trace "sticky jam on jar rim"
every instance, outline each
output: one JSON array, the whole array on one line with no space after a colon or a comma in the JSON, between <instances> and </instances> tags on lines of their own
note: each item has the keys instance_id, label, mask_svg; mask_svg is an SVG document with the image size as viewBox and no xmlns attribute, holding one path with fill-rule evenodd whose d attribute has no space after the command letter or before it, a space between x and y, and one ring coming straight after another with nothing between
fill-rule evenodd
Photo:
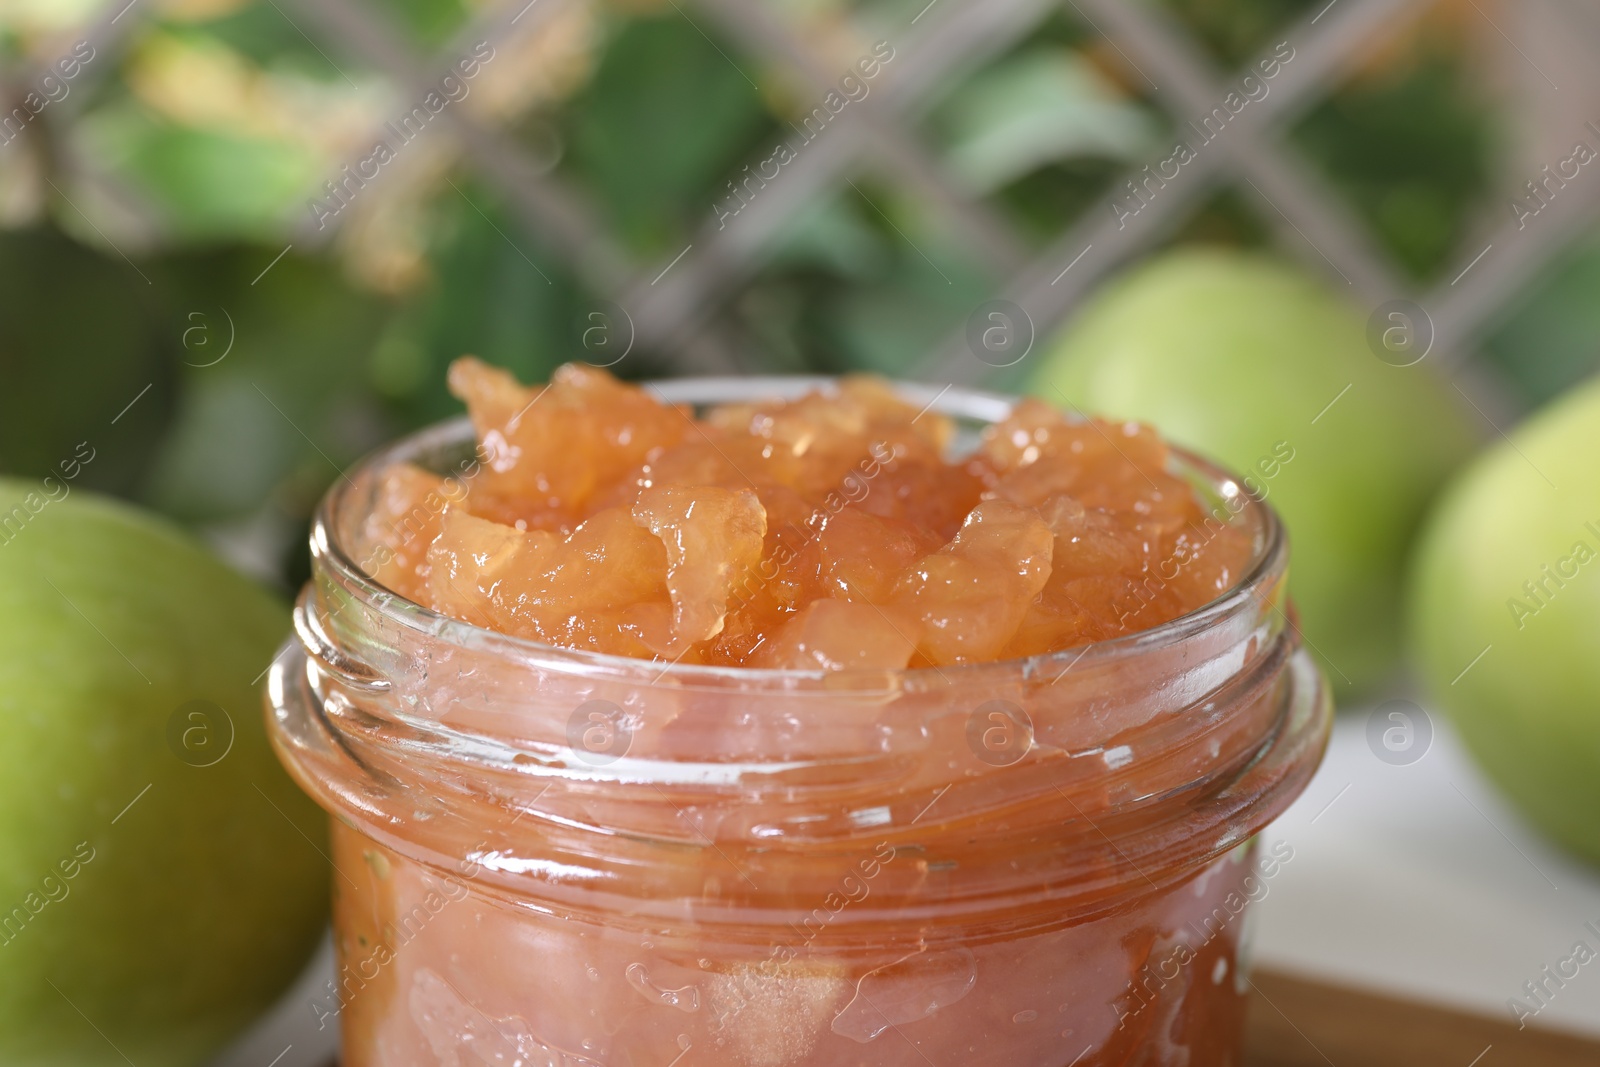
<instances>
[{"instance_id":1,"label":"sticky jam on jar rim","mask_svg":"<svg viewBox=\"0 0 1600 1067\"><path fill-rule=\"evenodd\" d=\"M1325 745L1332 710L1325 683L1297 643L1285 610L1286 544L1278 518L1219 468L1175 452L1182 474L1216 495L1255 548L1244 580L1207 606L1142 633L1030 658L914 669L808 672L653 662L545 646L439 615L372 582L354 549L383 471L403 461L445 474L472 454L471 427L454 422L401 441L329 491L312 534L314 574L296 609L296 636L268 676L268 720L278 752L297 779L332 815L338 976L316 1011L342 1027L345 1066L776 1067L1095 1067L1236 1062L1243 1006L1241 959L1248 909L1293 854L1255 852L1253 836L1305 787ZM800 387L780 379L663 386L684 403L762 398ZM1004 399L950 390L935 402L968 429L1005 417Z\"/></svg>"}]
</instances>

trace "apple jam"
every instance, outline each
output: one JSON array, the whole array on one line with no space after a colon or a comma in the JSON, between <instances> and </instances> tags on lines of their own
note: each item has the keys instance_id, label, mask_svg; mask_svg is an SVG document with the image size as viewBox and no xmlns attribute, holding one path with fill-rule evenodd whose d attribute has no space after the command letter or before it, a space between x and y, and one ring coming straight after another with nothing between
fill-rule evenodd
<instances>
[{"instance_id":1,"label":"apple jam","mask_svg":"<svg viewBox=\"0 0 1600 1067\"><path fill-rule=\"evenodd\" d=\"M1285 612L1286 543L1276 516L1223 471L1167 445L1149 428L1064 415L1039 402L893 386L873 379L689 381L640 390L578 365L536 390L466 359L450 375L472 418L420 433L373 457L328 493L312 535L314 574L296 609L297 636L268 676L269 722L278 751L299 782L332 814L338 978L321 1016L339 1016L346 1066L837 1067L1224 1064L1237 1057L1247 914L1292 854L1256 855L1252 837L1304 788L1326 742L1330 701Z\"/></svg>"},{"instance_id":2,"label":"apple jam","mask_svg":"<svg viewBox=\"0 0 1600 1067\"><path fill-rule=\"evenodd\" d=\"M469 407L484 462L451 482L405 463L385 471L363 532L378 581L421 605L499 632L578 649L687 663L798 669L926 667L1029 656L1146 629L1199 607L1236 583L1252 552L1246 532L1210 517L1195 489L1170 469L1168 447L1149 427L1070 418L1038 400L1023 401L965 456L951 456L954 421L898 397L880 379L851 378L794 399L722 404L699 416L584 365L567 365L544 387L525 389L503 371L463 358L450 369L450 387Z\"/></svg>"}]
</instances>

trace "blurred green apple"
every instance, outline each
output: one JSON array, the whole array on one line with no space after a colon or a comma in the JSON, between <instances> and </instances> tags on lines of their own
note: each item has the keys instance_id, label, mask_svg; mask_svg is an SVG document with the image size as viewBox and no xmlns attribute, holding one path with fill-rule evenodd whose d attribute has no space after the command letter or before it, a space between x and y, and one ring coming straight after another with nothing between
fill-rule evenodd
<instances>
[{"instance_id":1,"label":"blurred green apple","mask_svg":"<svg viewBox=\"0 0 1600 1067\"><path fill-rule=\"evenodd\" d=\"M1410 633L1422 671L1436 701L1450 714L1479 763L1530 819L1558 841L1594 862L1600 862L1600 465L1600 379L1593 379L1548 407L1465 470L1449 487L1420 541L1410 588Z\"/></svg>"},{"instance_id":2,"label":"blurred green apple","mask_svg":"<svg viewBox=\"0 0 1600 1067\"><path fill-rule=\"evenodd\" d=\"M327 890L323 816L283 773L267 743L256 680L289 627L285 607L166 524L72 486L70 459L44 483L0 479L0 889L0 1063L19 1066L187 1067L213 1053L275 999L302 968L324 928Z\"/></svg>"},{"instance_id":3,"label":"blurred green apple","mask_svg":"<svg viewBox=\"0 0 1600 1067\"><path fill-rule=\"evenodd\" d=\"M1344 699L1370 688L1397 666L1401 641L1399 590L1409 543L1437 486L1474 445L1469 425L1453 398L1426 368L1385 363L1367 347L1367 315L1317 281L1281 262L1258 255L1220 250L1182 250L1157 258L1109 286L1070 325L1034 373L1029 388L1042 398L1091 412L1152 423L1169 439L1230 466L1283 514L1292 536L1292 589L1306 639Z\"/></svg>"}]
</instances>

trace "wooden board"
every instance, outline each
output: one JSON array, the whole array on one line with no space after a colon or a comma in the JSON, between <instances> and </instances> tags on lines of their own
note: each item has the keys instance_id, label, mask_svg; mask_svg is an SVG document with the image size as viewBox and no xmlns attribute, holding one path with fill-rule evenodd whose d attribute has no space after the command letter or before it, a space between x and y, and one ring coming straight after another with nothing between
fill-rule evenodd
<instances>
[{"instance_id":1,"label":"wooden board","mask_svg":"<svg viewBox=\"0 0 1600 1067\"><path fill-rule=\"evenodd\" d=\"M1532 1027L1520 1030L1508 1020L1494 1019L1260 970L1254 975L1244 1063L1248 1067L1471 1067L1600 1067L1600 1043Z\"/></svg>"}]
</instances>

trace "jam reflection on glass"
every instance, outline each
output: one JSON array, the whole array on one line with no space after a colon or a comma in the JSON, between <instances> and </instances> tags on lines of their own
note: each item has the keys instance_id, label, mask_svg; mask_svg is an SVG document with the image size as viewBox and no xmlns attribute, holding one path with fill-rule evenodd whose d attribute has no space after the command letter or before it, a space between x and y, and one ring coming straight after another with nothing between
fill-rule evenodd
<instances>
[{"instance_id":1,"label":"jam reflection on glass","mask_svg":"<svg viewBox=\"0 0 1600 1067\"><path fill-rule=\"evenodd\" d=\"M774 384L743 382L731 403L675 405L588 368L564 368L547 391L466 360L450 376L474 427L441 427L398 444L330 491L313 533L314 578L296 609L297 639L269 674L269 719L278 751L302 785L332 813L338 979L312 1008L343 1031L345 1067L1063 1067L1237 1063L1249 913L1293 854L1257 850L1253 836L1305 786L1324 746L1330 715L1326 686L1298 647L1285 598L1287 550L1276 518L1223 472L1169 447L1149 427L1068 418L1037 401L1011 405L975 393L905 400L883 382L849 380L771 400ZM728 386L681 384L685 400L730 400Z\"/></svg>"},{"instance_id":2,"label":"jam reflection on glass","mask_svg":"<svg viewBox=\"0 0 1600 1067\"><path fill-rule=\"evenodd\" d=\"M1236 1053L1247 988L1238 966L1248 903L1260 899L1292 852L1283 844L1270 856L1243 845L1176 887L1094 920L987 942L926 938L883 947L865 930L854 943L818 949L819 931L895 866L919 862L886 846L875 849L840 877L839 898L820 905L809 922L786 928L768 947L690 929L643 931L541 915L505 902L477 897L445 874L430 872L347 828L336 827L334 860L357 884L342 883L336 897L346 1065L408 1067L503 1065L743 1064L752 1067L884 1067L1000 1063L1029 1067L1104 1067L1115 1064L1227 1064Z\"/></svg>"}]
</instances>

